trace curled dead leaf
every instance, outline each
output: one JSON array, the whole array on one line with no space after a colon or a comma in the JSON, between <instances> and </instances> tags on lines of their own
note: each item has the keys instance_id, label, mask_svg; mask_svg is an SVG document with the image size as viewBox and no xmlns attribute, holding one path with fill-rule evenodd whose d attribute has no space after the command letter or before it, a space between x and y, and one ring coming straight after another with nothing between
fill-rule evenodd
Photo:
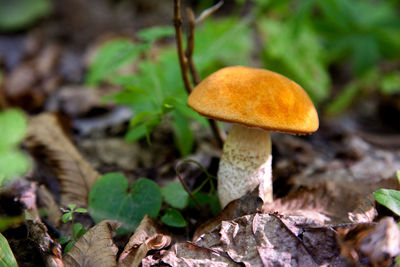
<instances>
[{"instance_id":1,"label":"curled dead leaf","mask_svg":"<svg viewBox=\"0 0 400 267\"><path fill-rule=\"evenodd\" d=\"M76 242L68 254L64 255L64 262L66 266L90 266L94 267L105 266L110 267L117 266L116 257L118 250L112 239L112 234L121 224L113 221L105 220L94 226L82 237Z\"/></svg>"},{"instance_id":2,"label":"curled dead leaf","mask_svg":"<svg viewBox=\"0 0 400 267\"><path fill-rule=\"evenodd\" d=\"M167 235L159 234L162 232L159 226L155 220L147 214L142 220L139 225L135 232L131 237L128 243L121 254L118 261L120 266L139 266L142 260L146 255L149 250L158 250L163 248L169 246L171 242L171 238Z\"/></svg>"},{"instance_id":3,"label":"curled dead leaf","mask_svg":"<svg viewBox=\"0 0 400 267\"><path fill-rule=\"evenodd\" d=\"M31 118L29 122L28 134L26 139L25 144L35 157L39 161L46 165L56 174L61 186L61 205L67 205L73 203L79 206L87 206L87 200L90 189L101 175L87 163L72 143L63 132L59 124L55 115L49 113L45 113Z\"/></svg>"}]
</instances>

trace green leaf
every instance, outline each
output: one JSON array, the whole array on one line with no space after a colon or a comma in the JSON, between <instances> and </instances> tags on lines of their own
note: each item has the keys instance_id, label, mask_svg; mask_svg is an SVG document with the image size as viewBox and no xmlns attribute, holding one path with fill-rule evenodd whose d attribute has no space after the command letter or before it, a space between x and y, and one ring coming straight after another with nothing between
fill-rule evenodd
<instances>
[{"instance_id":1,"label":"green leaf","mask_svg":"<svg viewBox=\"0 0 400 267\"><path fill-rule=\"evenodd\" d=\"M83 228L82 224L78 223L76 223L72 225L72 234L75 240L79 238L78 235L79 233Z\"/></svg>"},{"instance_id":2,"label":"green leaf","mask_svg":"<svg viewBox=\"0 0 400 267\"><path fill-rule=\"evenodd\" d=\"M395 71L397 72L392 72L384 74L381 81L380 80L380 84L381 92L388 95L398 93L400 92L400 71Z\"/></svg>"},{"instance_id":3,"label":"green leaf","mask_svg":"<svg viewBox=\"0 0 400 267\"><path fill-rule=\"evenodd\" d=\"M87 209L83 208L79 208L75 210L74 211L74 212L79 213L87 213Z\"/></svg>"},{"instance_id":4,"label":"green leaf","mask_svg":"<svg viewBox=\"0 0 400 267\"><path fill-rule=\"evenodd\" d=\"M195 199L199 202L200 205L207 205L209 206L212 213L214 215L218 214L221 210L219 199L216 193L214 194L208 194L199 192L194 195ZM194 207L196 206L192 199L190 199L189 202L189 207L193 208Z\"/></svg>"},{"instance_id":5,"label":"green leaf","mask_svg":"<svg viewBox=\"0 0 400 267\"><path fill-rule=\"evenodd\" d=\"M65 246L64 250L64 254L68 253L72 248L75 242L73 240L69 241L69 243Z\"/></svg>"},{"instance_id":6,"label":"green leaf","mask_svg":"<svg viewBox=\"0 0 400 267\"><path fill-rule=\"evenodd\" d=\"M71 211L75 210L76 206L76 204L69 204L68 207Z\"/></svg>"},{"instance_id":7,"label":"green leaf","mask_svg":"<svg viewBox=\"0 0 400 267\"><path fill-rule=\"evenodd\" d=\"M18 145L24 138L27 130L27 123L25 115L20 111L16 109L11 109L0 112L0 151L7 148Z\"/></svg>"},{"instance_id":8,"label":"green leaf","mask_svg":"<svg viewBox=\"0 0 400 267\"><path fill-rule=\"evenodd\" d=\"M399 216L400 216L400 191L388 189L381 189L374 192L374 196L377 202L385 206Z\"/></svg>"},{"instance_id":9,"label":"green leaf","mask_svg":"<svg viewBox=\"0 0 400 267\"><path fill-rule=\"evenodd\" d=\"M171 182L164 186L161 190L162 195L164 198L165 202L172 206L173 207L179 209L184 209L188 204L189 196L187 192L186 192L181 184L182 183L175 182Z\"/></svg>"},{"instance_id":10,"label":"green leaf","mask_svg":"<svg viewBox=\"0 0 400 267\"><path fill-rule=\"evenodd\" d=\"M327 113L332 114L336 114L348 108L354 99L359 93L361 89L361 87L356 83L349 83L351 84L347 85L337 97L327 105L326 110Z\"/></svg>"},{"instance_id":11,"label":"green leaf","mask_svg":"<svg viewBox=\"0 0 400 267\"><path fill-rule=\"evenodd\" d=\"M172 208L168 208L165 212L166 213L162 216L161 221L165 224L169 226L176 227L184 227L186 226L186 222L181 213L177 210Z\"/></svg>"},{"instance_id":12,"label":"green leaf","mask_svg":"<svg viewBox=\"0 0 400 267\"><path fill-rule=\"evenodd\" d=\"M50 14L52 8L51 1L47 0L11 0L13 1L5 0L0 0L0 30L7 31L13 31L22 29L32 24L39 19L44 17Z\"/></svg>"},{"instance_id":13,"label":"green leaf","mask_svg":"<svg viewBox=\"0 0 400 267\"><path fill-rule=\"evenodd\" d=\"M18 265L11 249L6 238L0 233L0 266L14 267L18 267Z\"/></svg>"},{"instance_id":14,"label":"green leaf","mask_svg":"<svg viewBox=\"0 0 400 267\"><path fill-rule=\"evenodd\" d=\"M174 28L171 26L157 26L155 27L147 28L140 30L137 34L139 38L145 41L152 42L159 39L172 36L174 35Z\"/></svg>"},{"instance_id":15,"label":"green leaf","mask_svg":"<svg viewBox=\"0 0 400 267\"><path fill-rule=\"evenodd\" d=\"M300 84L310 96L314 102L319 102L327 98L329 94L331 82L323 56L323 51L318 36L311 26L306 23L300 26L295 25L293 21L281 21L269 19L259 20L258 26L264 45L262 57L263 63L266 68L280 73L286 76Z\"/></svg>"},{"instance_id":16,"label":"green leaf","mask_svg":"<svg viewBox=\"0 0 400 267\"><path fill-rule=\"evenodd\" d=\"M89 68L89 70L86 79L86 84L90 86L94 86L107 79L115 72L122 67L127 64L134 61L139 55L143 48L142 46L136 45L128 39L120 39L122 38L112 40L106 43L101 47L97 53L94 61Z\"/></svg>"},{"instance_id":17,"label":"green leaf","mask_svg":"<svg viewBox=\"0 0 400 267\"><path fill-rule=\"evenodd\" d=\"M62 222L65 223L67 223L70 219L71 221L72 215L72 213L70 212L68 212L62 215Z\"/></svg>"},{"instance_id":18,"label":"green leaf","mask_svg":"<svg viewBox=\"0 0 400 267\"><path fill-rule=\"evenodd\" d=\"M249 20L243 20L233 17L223 19L217 19L209 18L202 23L201 26L196 28L195 48L194 59L196 65L202 75L207 75L224 66L231 65L250 65L251 54L253 51L253 38L251 28L248 24Z\"/></svg>"},{"instance_id":19,"label":"green leaf","mask_svg":"<svg viewBox=\"0 0 400 267\"><path fill-rule=\"evenodd\" d=\"M96 224L105 219L110 219L118 221L124 224L117 231L118 235L134 231L146 214L156 218L161 207L162 198L160 190L157 184L147 178L142 178L136 181L129 187L127 179L121 173L109 173L101 177L93 186L89 195L89 212Z\"/></svg>"},{"instance_id":20,"label":"green leaf","mask_svg":"<svg viewBox=\"0 0 400 267\"><path fill-rule=\"evenodd\" d=\"M133 142L138 140L146 136L147 130L145 125L143 124L129 130L127 134L125 136L125 140L128 142Z\"/></svg>"},{"instance_id":21,"label":"green leaf","mask_svg":"<svg viewBox=\"0 0 400 267\"><path fill-rule=\"evenodd\" d=\"M189 155L192 150L194 142L194 137L192 132L190 128L189 127L189 123L188 119L181 114L178 110L176 110L170 114L173 116L172 124L174 132L174 136L175 142L177 145L182 156L186 156Z\"/></svg>"},{"instance_id":22,"label":"green leaf","mask_svg":"<svg viewBox=\"0 0 400 267\"><path fill-rule=\"evenodd\" d=\"M1 151L0 152L0 176L4 176L7 180L11 180L15 178L17 178L25 173L29 170L30 162L27 157L23 152L17 150L11 149L13 150Z\"/></svg>"},{"instance_id":23,"label":"green leaf","mask_svg":"<svg viewBox=\"0 0 400 267\"><path fill-rule=\"evenodd\" d=\"M71 239L71 238L67 236L63 236L58 239L58 240L61 245L62 245L70 241Z\"/></svg>"}]
</instances>

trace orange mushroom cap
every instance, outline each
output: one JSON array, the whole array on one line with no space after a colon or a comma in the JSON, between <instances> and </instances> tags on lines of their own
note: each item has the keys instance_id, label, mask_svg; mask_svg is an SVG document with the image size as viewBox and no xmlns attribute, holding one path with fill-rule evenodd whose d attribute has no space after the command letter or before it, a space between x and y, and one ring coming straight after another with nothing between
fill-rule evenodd
<instances>
[{"instance_id":1,"label":"orange mushroom cap","mask_svg":"<svg viewBox=\"0 0 400 267\"><path fill-rule=\"evenodd\" d=\"M310 98L300 85L289 79L277 73L268 70L252 68L240 66L233 66L224 68L212 74L195 87L188 100L188 105L193 109L202 115L210 118L233 123L239 123L249 127L257 127L272 131L276 131L297 134L304 134L311 133L317 130L319 126L318 114Z\"/></svg>"}]
</instances>

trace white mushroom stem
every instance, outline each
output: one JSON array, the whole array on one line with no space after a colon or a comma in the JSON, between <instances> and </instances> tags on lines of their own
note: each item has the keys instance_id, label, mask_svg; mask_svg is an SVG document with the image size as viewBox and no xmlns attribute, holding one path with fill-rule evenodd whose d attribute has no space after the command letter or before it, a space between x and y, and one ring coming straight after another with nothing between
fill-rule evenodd
<instances>
[{"instance_id":1,"label":"white mushroom stem","mask_svg":"<svg viewBox=\"0 0 400 267\"><path fill-rule=\"evenodd\" d=\"M223 148L223 153L220 161L218 173L218 191L221 207L225 207L231 201L239 198L255 189L259 184L259 196L266 202L272 202L272 188L271 165L272 161L271 150L271 141L269 131L256 128L250 128L235 124L230 131Z\"/></svg>"}]
</instances>

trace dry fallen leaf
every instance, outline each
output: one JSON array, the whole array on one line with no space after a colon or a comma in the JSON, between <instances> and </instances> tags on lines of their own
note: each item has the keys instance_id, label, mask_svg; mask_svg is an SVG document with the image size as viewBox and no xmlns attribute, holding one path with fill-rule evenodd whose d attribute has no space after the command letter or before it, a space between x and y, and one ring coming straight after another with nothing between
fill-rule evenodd
<instances>
[{"instance_id":1,"label":"dry fallen leaf","mask_svg":"<svg viewBox=\"0 0 400 267\"><path fill-rule=\"evenodd\" d=\"M366 258L372 266L376 267L381 266L388 266L392 263L392 258L400 254L400 229L392 217L385 217L375 224L360 224L350 227L338 228L338 239L342 253L352 260L357 263Z\"/></svg>"},{"instance_id":2,"label":"dry fallen leaf","mask_svg":"<svg viewBox=\"0 0 400 267\"><path fill-rule=\"evenodd\" d=\"M161 260L161 264L168 264L169 266L180 267L196 267L200 266L231 267L237 267L242 265L236 263L231 259L229 258L227 254L222 251L201 247L191 243L187 242L185 243L177 243L163 256ZM152 266L146 262L151 262L152 261L146 259L142 262L143 267Z\"/></svg>"},{"instance_id":3,"label":"dry fallen leaf","mask_svg":"<svg viewBox=\"0 0 400 267\"><path fill-rule=\"evenodd\" d=\"M106 266L108 267L117 266L116 257L118 250L112 239L112 234L120 225L119 223L112 221L105 220L96 225L92 228L82 237L76 242L68 254L64 255L64 262L66 266L76 266L95 267Z\"/></svg>"},{"instance_id":4,"label":"dry fallen leaf","mask_svg":"<svg viewBox=\"0 0 400 267\"><path fill-rule=\"evenodd\" d=\"M231 220L240 217L244 215L253 214L257 212L261 211L262 205L262 200L258 196L258 187L252 193L245 195L239 199L233 201L228 204L218 215L202 224L197 228L194 234L193 240L196 240L202 233L210 232L214 229L219 226L222 221Z\"/></svg>"},{"instance_id":5,"label":"dry fallen leaf","mask_svg":"<svg viewBox=\"0 0 400 267\"><path fill-rule=\"evenodd\" d=\"M39 203L40 203L45 207L47 208L47 219L50 223L56 227L60 227L62 214L59 207L51 194L44 185L41 185L38 189L38 197Z\"/></svg>"},{"instance_id":6,"label":"dry fallen leaf","mask_svg":"<svg viewBox=\"0 0 400 267\"><path fill-rule=\"evenodd\" d=\"M135 232L131 237L128 243L125 247L119 258L119 266L139 266L142 260L146 255L148 251L153 249L158 250L163 248L169 246L171 239L169 236L161 234L160 228L154 219L147 214L142 220Z\"/></svg>"},{"instance_id":7,"label":"dry fallen leaf","mask_svg":"<svg viewBox=\"0 0 400 267\"><path fill-rule=\"evenodd\" d=\"M29 126L28 133L25 144L34 156L41 155L35 158L48 166L54 173L56 173L61 185L61 205L67 205L73 203L79 206L87 206L87 200L90 189L101 175L86 162L72 143L64 134L59 124L55 115L46 113L40 115L33 117L29 120Z\"/></svg>"},{"instance_id":8,"label":"dry fallen leaf","mask_svg":"<svg viewBox=\"0 0 400 267\"><path fill-rule=\"evenodd\" d=\"M346 260L340 254L340 250L336 241L336 232L330 227L318 227L314 228L304 223L308 218L299 219L273 214L256 214L239 217L233 220L224 221L212 231L203 234L192 243L180 243L176 244L164 254L158 262L149 255L142 261L149 265L142 265L147 266L158 264L168 264L172 266L297 266L317 266L333 264L333 266L348 266ZM296 221L302 223L297 226Z\"/></svg>"}]
</instances>

